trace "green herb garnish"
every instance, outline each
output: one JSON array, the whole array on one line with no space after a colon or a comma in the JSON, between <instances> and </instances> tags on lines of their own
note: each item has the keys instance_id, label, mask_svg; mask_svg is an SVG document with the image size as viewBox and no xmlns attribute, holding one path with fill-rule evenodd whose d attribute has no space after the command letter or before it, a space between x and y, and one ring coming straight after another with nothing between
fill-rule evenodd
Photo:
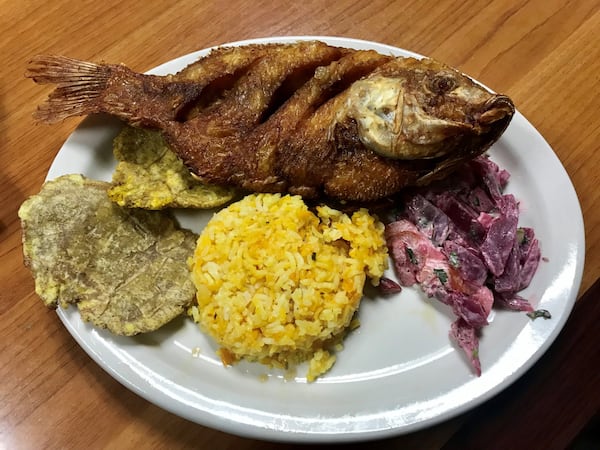
<instances>
[{"instance_id":1,"label":"green herb garnish","mask_svg":"<svg viewBox=\"0 0 600 450\"><path fill-rule=\"evenodd\" d=\"M414 253L411 248L406 247L406 252L409 259L411 263L417 265L418 263L418 261Z\"/></svg>"},{"instance_id":2,"label":"green herb garnish","mask_svg":"<svg viewBox=\"0 0 600 450\"><path fill-rule=\"evenodd\" d=\"M550 312L544 309L540 309L527 313L527 316L534 320L541 317L542 318L546 319L546 320L551 318L551 316Z\"/></svg>"},{"instance_id":3,"label":"green herb garnish","mask_svg":"<svg viewBox=\"0 0 600 450\"><path fill-rule=\"evenodd\" d=\"M448 278L448 276L446 272L442 269L433 269L434 272L436 276L437 276L441 283L445 284L447 282Z\"/></svg>"},{"instance_id":4,"label":"green herb garnish","mask_svg":"<svg viewBox=\"0 0 600 450\"><path fill-rule=\"evenodd\" d=\"M518 228L516 232L517 241L520 245L524 245L528 243L528 238L523 228Z\"/></svg>"},{"instance_id":5,"label":"green herb garnish","mask_svg":"<svg viewBox=\"0 0 600 450\"><path fill-rule=\"evenodd\" d=\"M458 256L456 252L452 251L448 256L449 262L453 267L458 268L460 264L459 261Z\"/></svg>"}]
</instances>

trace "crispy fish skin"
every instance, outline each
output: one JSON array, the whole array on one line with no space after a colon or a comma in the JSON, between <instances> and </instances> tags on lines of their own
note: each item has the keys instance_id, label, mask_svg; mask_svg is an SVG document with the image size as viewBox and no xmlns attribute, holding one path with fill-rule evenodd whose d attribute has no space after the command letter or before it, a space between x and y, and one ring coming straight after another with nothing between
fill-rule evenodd
<instances>
[{"instance_id":1,"label":"crispy fish skin","mask_svg":"<svg viewBox=\"0 0 600 450\"><path fill-rule=\"evenodd\" d=\"M168 208L213 208L221 206L234 198L236 189L214 185L207 185L194 178L186 168L181 160L172 152L159 131L125 126L113 141L113 153L118 163L112 177L112 182L108 192L109 198L120 206L131 208L141 208L153 210Z\"/></svg>"},{"instance_id":2,"label":"crispy fish skin","mask_svg":"<svg viewBox=\"0 0 600 450\"><path fill-rule=\"evenodd\" d=\"M196 235L189 231L179 229L171 216L163 212L121 208L110 201L106 194L108 183L86 179L80 175L65 175L44 184L41 192L26 200L19 209L19 216L22 221L24 261L34 275L36 291L46 306L53 308L77 303L82 319L116 334L129 335L153 331L183 313L193 301L195 293L187 265L187 258L192 255L195 247Z\"/></svg>"},{"instance_id":3,"label":"crispy fish skin","mask_svg":"<svg viewBox=\"0 0 600 450\"><path fill-rule=\"evenodd\" d=\"M348 200L376 200L398 192L404 187L423 185L445 176L461 164L481 154L493 144L506 128L514 112L514 106L507 96L491 94L454 69L431 59L417 60L413 58L387 58L365 77L361 78L321 107L306 120L299 124L288 139L283 141L277 162L278 171L294 186L302 185L305 180L318 176L320 185L329 197ZM339 67L357 55L350 55L340 60L336 66L325 68L320 78L330 76L334 68L334 79L345 76L339 74ZM304 151L307 141L312 149L319 149L320 153ZM352 70L357 62L352 61L345 70Z\"/></svg>"},{"instance_id":4,"label":"crispy fish skin","mask_svg":"<svg viewBox=\"0 0 600 450\"><path fill-rule=\"evenodd\" d=\"M371 201L392 195L407 186L425 184L445 176L457 167L487 150L502 134L514 114L514 105L508 97L491 93L456 70L431 59L397 58L372 52L335 48L319 42L299 42L295 44L278 44L221 49L196 62L178 74L162 77L137 74L122 66L87 63L61 57L41 56L33 59L26 75L41 83L56 83L58 87L37 111L38 120L53 122L75 115L103 112L117 116L131 124L160 129L173 150L194 174L211 183L234 186L257 192L292 192L308 197L324 196L345 201ZM190 76L197 76L200 81L190 81Z\"/></svg>"}]
</instances>

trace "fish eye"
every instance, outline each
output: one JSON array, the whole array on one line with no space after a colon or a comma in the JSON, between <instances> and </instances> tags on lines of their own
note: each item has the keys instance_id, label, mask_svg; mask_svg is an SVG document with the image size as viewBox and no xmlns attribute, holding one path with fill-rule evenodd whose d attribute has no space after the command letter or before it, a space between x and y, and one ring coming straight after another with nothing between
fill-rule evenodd
<instances>
[{"instance_id":1,"label":"fish eye","mask_svg":"<svg viewBox=\"0 0 600 450\"><path fill-rule=\"evenodd\" d=\"M456 81L452 77L445 75L439 75L441 76L436 76L431 79L429 89L434 93L440 95L450 91L454 89L456 85Z\"/></svg>"}]
</instances>

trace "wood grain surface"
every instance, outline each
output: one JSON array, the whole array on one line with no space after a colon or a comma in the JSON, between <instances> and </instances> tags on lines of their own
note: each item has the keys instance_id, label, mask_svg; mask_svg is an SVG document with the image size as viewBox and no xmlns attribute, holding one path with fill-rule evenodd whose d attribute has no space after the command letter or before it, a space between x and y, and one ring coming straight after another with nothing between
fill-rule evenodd
<instances>
[{"instance_id":1,"label":"wood grain surface","mask_svg":"<svg viewBox=\"0 0 600 450\"><path fill-rule=\"evenodd\" d=\"M98 61L121 62L141 72L176 57L206 47L250 38L287 35L333 35L378 41L437 58L464 71L495 90L508 94L527 118L547 140L566 169L576 189L584 216L586 240L586 262L580 293L586 292L600 275L600 150L600 3L595 0L517 0L463 1L435 0L392 1L376 0L300 1L230 0L226 2L186 1L54 0L50 2L0 0L0 53L0 259L0 449L80 448L225 448L248 449L295 448L292 444L281 445L244 439L196 425L164 411L125 389L89 358L60 323L54 312L45 309L34 291L32 276L23 265L20 226L16 212L27 196L38 192L54 156L80 121L74 118L50 127L33 123L32 113L51 91L22 77L28 60L35 54L51 53ZM368 448L440 448L451 442L467 442L474 413L468 413L428 429L389 440L369 444ZM593 410L583 417L558 417L548 435L570 420L581 422L560 442L569 442L585 424ZM567 376L577 377L577 362L565 357L562 364L575 364ZM527 387L507 393L528 398ZM510 418L495 416L489 419L509 423ZM587 395L600 397L597 387ZM587 320L585 326L594 328L594 321ZM367 444L356 444L353 448L367 448ZM580 351L594 351L589 345ZM559 380L553 388L562 389Z\"/></svg>"}]
</instances>

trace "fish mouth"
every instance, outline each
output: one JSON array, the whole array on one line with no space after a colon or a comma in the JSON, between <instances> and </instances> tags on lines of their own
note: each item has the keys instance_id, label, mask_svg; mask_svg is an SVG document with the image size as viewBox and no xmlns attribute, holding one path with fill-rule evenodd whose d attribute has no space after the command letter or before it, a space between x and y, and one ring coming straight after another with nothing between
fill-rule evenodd
<instances>
[{"instance_id":1,"label":"fish mouth","mask_svg":"<svg viewBox=\"0 0 600 450\"><path fill-rule=\"evenodd\" d=\"M474 158L486 152L500 137L509 125L516 110L513 101L506 95L497 94L492 96L480 106L479 111L472 116L474 121L472 129L473 133L467 141L462 144L459 152L449 157L436 162L435 166L417 180L417 185L425 185L442 178L457 168L466 161Z\"/></svg>"},{"instance_id":2,"label":"fish mouth","mask_svg":"<svg viewBox=\"0 0 600 450\"><path fill-rule=\"evenodd\" d=\"M512 101L507 95L494 95L483 104L482 111L477 121L482 125L490 125L500 120L512 117L515 111L514 103Z\"/></svg>"}]
</instances>

